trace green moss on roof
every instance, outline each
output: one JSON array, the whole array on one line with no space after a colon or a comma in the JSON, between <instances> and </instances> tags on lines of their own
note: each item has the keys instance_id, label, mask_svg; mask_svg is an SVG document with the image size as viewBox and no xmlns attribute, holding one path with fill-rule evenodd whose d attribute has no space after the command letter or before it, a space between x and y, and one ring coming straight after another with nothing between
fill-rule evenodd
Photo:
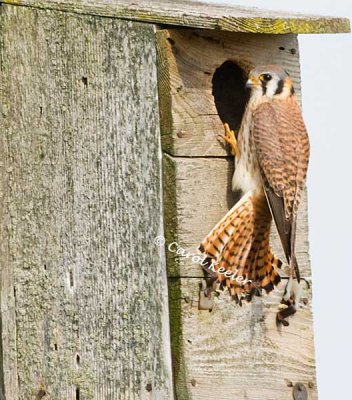
<instances>
[{"instance_id":1,"label":"green moss on roof","mask_svg":"<svg viewBox=\"0 0 352 400\"><path fill-rule=\"evenodd\" d=\"M152 2L145 0L133 1L129 0L8 0L2 0L3 3L78 13L113 17L156 24L221 30L237 32L268 33L284 34L289 33L305 34L312 33L350 33L350 20L345 18L318 16L284 12L263 10L256 8L249 8L209 3L204 3L181 0L156 0Z\"/></svg>"}]
</instances>

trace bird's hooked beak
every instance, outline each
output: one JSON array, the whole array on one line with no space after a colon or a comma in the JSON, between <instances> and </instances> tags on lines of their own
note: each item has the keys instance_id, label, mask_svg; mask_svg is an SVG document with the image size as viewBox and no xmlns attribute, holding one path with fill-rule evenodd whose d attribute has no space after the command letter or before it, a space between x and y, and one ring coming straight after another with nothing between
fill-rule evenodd
<instances>
[{"instance_id":1,"label":"bird's hooked beak","mask_svg":"<svg viewBox=\"0 0 352 400\"><path fill-rule=\"evenodd\" d=\"M253 87L260 86L260 82L259 79L253 76L250 76L246 83L246 85L245 85L247 89L251 89Z\"/></svg>"}]
</instances>

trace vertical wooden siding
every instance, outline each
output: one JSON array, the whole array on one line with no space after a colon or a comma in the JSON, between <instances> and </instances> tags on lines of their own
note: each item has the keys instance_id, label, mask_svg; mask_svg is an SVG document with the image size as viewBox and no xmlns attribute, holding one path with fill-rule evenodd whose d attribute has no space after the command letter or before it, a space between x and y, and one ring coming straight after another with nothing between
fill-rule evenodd
<instances>
[{"instance_id":1,"label":"vertical wooden siding","mask_svg":"<svg viewBox=\"0 0 352 400\"><path fill-rule=\"evenodd\" d=\"M1 197L0 240L1 308L2 386L6 400L53 399L172 399L166 279L163 252L153 244L153 238L163 232L161 214L161 171L159 118L157 105L155 35L154 26L112 19L1 5L2 122L0 183Z\"/></svg>"},{"instance_id":2,"label":"vertical wooden siding","mask_svg":"<svg viewBox=\"0 0 352 400\"><path fill-rule=\"evenodd\" d=\"M196 254L198 244L234 203L236 199L231 191L231 177L233 173L233 159L217 139L217 135L223 132L223 127L215 106L212 94L212 78L215 70L228 60L234 61L247 72L252 66L267 63L281 63L289 72L295 84L296 92L300 95L300 74L297 36L290 35L235 34L201 30L172 29L158 31L159 77L159 88L163 150L164 154L164 182L166 237L168 243L175 241L190 254ZM201 267L190 258L186 258L171 252L167 252L170 295L170 309L173 363L177 400L288 400L292 399L292 385L300 381L307 388L310 400L317 398L311 301L311 290L304 286L304 296L309 300L290 321L290 327L276 327L276 313L284 291L286 280L269 296L264 296L240 307L233 302L226 291L214 299L214 307L212 312L198 310L199 285L203 274ZM308 240L307 204L305 196L299 214L297 245L297 254L303 277L311 278L309 257ZM284 259L277 235L273 229L272 240L276 253Z\"/></svg>"}]
</instances>

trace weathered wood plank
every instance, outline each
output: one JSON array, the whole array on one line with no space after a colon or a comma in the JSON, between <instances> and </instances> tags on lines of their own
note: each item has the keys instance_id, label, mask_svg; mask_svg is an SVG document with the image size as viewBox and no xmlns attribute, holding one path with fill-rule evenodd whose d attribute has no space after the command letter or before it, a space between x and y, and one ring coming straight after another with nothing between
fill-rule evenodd
<instances>
[{"instance_id":1,"label":"weathered wood plank","mask_svg":"<svg viewBox=\"0 0 352 400\"><path fill-rule=\"evenodd\" d=\"M221 293L220 297L215 298L213 312L198 310L198 301L199 279L185 278L179 280L169 280L170 311L174 317L171 327L173 353L175 381L178 400L211 400L215 399L228 400L293 400L292 385L299 382L304 384L308 392L308 400L318 399L315 372L314 345L312 324L311 293L305 286L303 296L309 300L308 306L303 306L290 321L290 326L277 328L276 323L276 314L283 292L285 283L281 283L276 291L269 296L265 295L261 298L255 298L251 304L244 304L241 308L230 301L226 293Z\"/></svg>"},{"instance_id":2,"label":"weathered wood plank","mask_svg":"<svg viewBox=\"0 0 352 400\"><path fill-rule=\"evenodd\" d=\"M212 79L215 71L227 60L231 60L241 66L244 71L248 72L255 65L275 63L285 66L292 77L300 97L300 74L298 44L296 35L269 35L239 34L201 30L174 29L157 31L159 70L159 99L161 114L162 144L165 151L173 155L182 156L225 156L229 150L216 140L217 135L223 133L223 126L219 118L212 94Z\"/></svg>"},{"instance_id":3,"label":"weathered wood plank","mask_svg":"<svg viewBox=\"0 0 352 400\"><path fill-rule=\"evenodd\" d=\"M220 145L216 139L217 133L223 133L222 124L215 108L211 82L215 70L228 59L233 60L246 71L253 65L271 62L280 63L289 71L295 83L296 91L300 94L300 73L297 40L296 35L274 36L223 33L195 30L158 31L159 85L160 110L164 156L164 200L166 240L168 245L175 241L189 254L197 254L198 244L234 203L237 199L231 191L231 179L233 171L233 160ZM254 299L253 303L237 307L225 291L214 301L214 312L198 311L198 291L203 273L200 266L193 259L167 251L169 282L173 367L177 398L182 400L219 399L287 400L292 399L291 383L302 382L308 390L310 399L317 399L315 369L312 314L311 309L311 289L305 288L304 296L309 301L290 321L290 327L277 327L275 321L285 284L285 280L269 295ZM299 213L297 244L298 261L303 275L309 279L311 274L308 250L307 205L304 195ZM274 227L271 239L276 254L285 259Z\"/></svg>"},{"instance_id":4,"label":"weathered wood plank","mask_svg":"<svg viewBox=\"0 0 352 400\"><path fill-rule=\"evenodd\" d=\"M107 18L100 18L2 5L1 47L2 57L2 123L4 127L1 143L2 166L0 171L1 207L0 229L1 259L1 329L3 390L7 400L52 399L172 399L172 392L166 278L164 255L153 243L154 236L162 233L160 135L157 97L155 35L153 26Z\"/></svg>"},{"instance_id":5,"label":"weathered wood plank","mask_svg":"<svg viewBox=\"0 0 352 400\"><path fill-rule=\"evenodd\" d=\"M209 3L194 2L186 0L160 0L153 2L146 0L141 0L137 2L133 0L64 0L8 0L1 0L5 3L80 13L116 17L152 23L198 28L212 29L236 32L269 33L281 34L292 33L328 33L351 32L348 18L327 17L275 11L263 10L256 8Z\"/></svg>"},{"instance_id":6,"label":"weathered wood plank","mask_svg":"<svg viewBox=\"0 0 352 400\"><path fill-rule=\"evenodd\" d=\"M317 399L314 356L313 327L311 304L311 290L304 285L304 297L308 298L308 305L304 306L293 316L289 327L276 328L275 319L286 283L285 279L270 295L255 299L253 303L239 307L231 300L226 291L216 298L213 312L198 311L198 297L201 280L203 273L199 264L172 251L167 251L173 363L173 369L177 395L179 400L220 399L287 400L292 399L292 387L288 386L290 382L302 382L308 390L310 399ZM231 178L233 171L233 158L190 158L174 157L164 154L164 197L166 245L176 242L189 254L197 254L197 245L233 204L236 198L231 191ZM304 195L299 212L297 243L297 256L302 275L310 280L311 274L308 250L307 215L307 203ZM271 241L276 253L284 259L277 233L273 226ZM283 268L281 275L288 277L287 269Z\"/></svg>"},{"instance_id":7,"label":"weathered wood plank","mask_svg":"<svg viewBox=\"0 0 352 400\"><path fill-rule=\"evenodd\" d=\"M9 201L8 196L8 183L3 170L8 165L7 152L2 150L7 147L7 142L4 131L0 138L1 160L0 167L2 171L0 175L0 200L1 204L0 211L0 233L1 237L0 244L0 257L1 262L0 267L0 400L5 400L5 388L11 388L11 395L13 400L19 398L18 391L17 352L16 335L17 337L16 326L16 309L14 287L14 278L9 249L9 241L7 237L10 231L10 216L8 212ZM5 128L3 118L0 116L1 126ZM3 95L0 99L4 100Z\"/></svg>"}]
</instances>

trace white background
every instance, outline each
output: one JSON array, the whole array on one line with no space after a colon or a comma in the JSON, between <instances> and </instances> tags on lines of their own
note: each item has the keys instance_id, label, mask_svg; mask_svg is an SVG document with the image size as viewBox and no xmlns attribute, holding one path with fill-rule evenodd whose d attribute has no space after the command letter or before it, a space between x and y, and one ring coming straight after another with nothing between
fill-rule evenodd
<instances>
[{"instance_id":1,"label":"white background","mask_svg":"<svg viewBox=\"0 0 352 400\"><path fill-rule=\"evenodd\" d=\"M351 207L352 127L351 121L352 113L352 34L340 34L336 35L299 35L302 77L303 111L311 142L311 157L308 177L310 240L313 275L313 305L319 400L352 399L352 302L351 298L352 266L351 254L352 248L351 234L352 228ZM306 0L227 0L226 3L270 9L339 16L352 18L352 0L321 0L313 2ZM224 4L224 0L207 0Z\"/></svg>"}]
</instances>

